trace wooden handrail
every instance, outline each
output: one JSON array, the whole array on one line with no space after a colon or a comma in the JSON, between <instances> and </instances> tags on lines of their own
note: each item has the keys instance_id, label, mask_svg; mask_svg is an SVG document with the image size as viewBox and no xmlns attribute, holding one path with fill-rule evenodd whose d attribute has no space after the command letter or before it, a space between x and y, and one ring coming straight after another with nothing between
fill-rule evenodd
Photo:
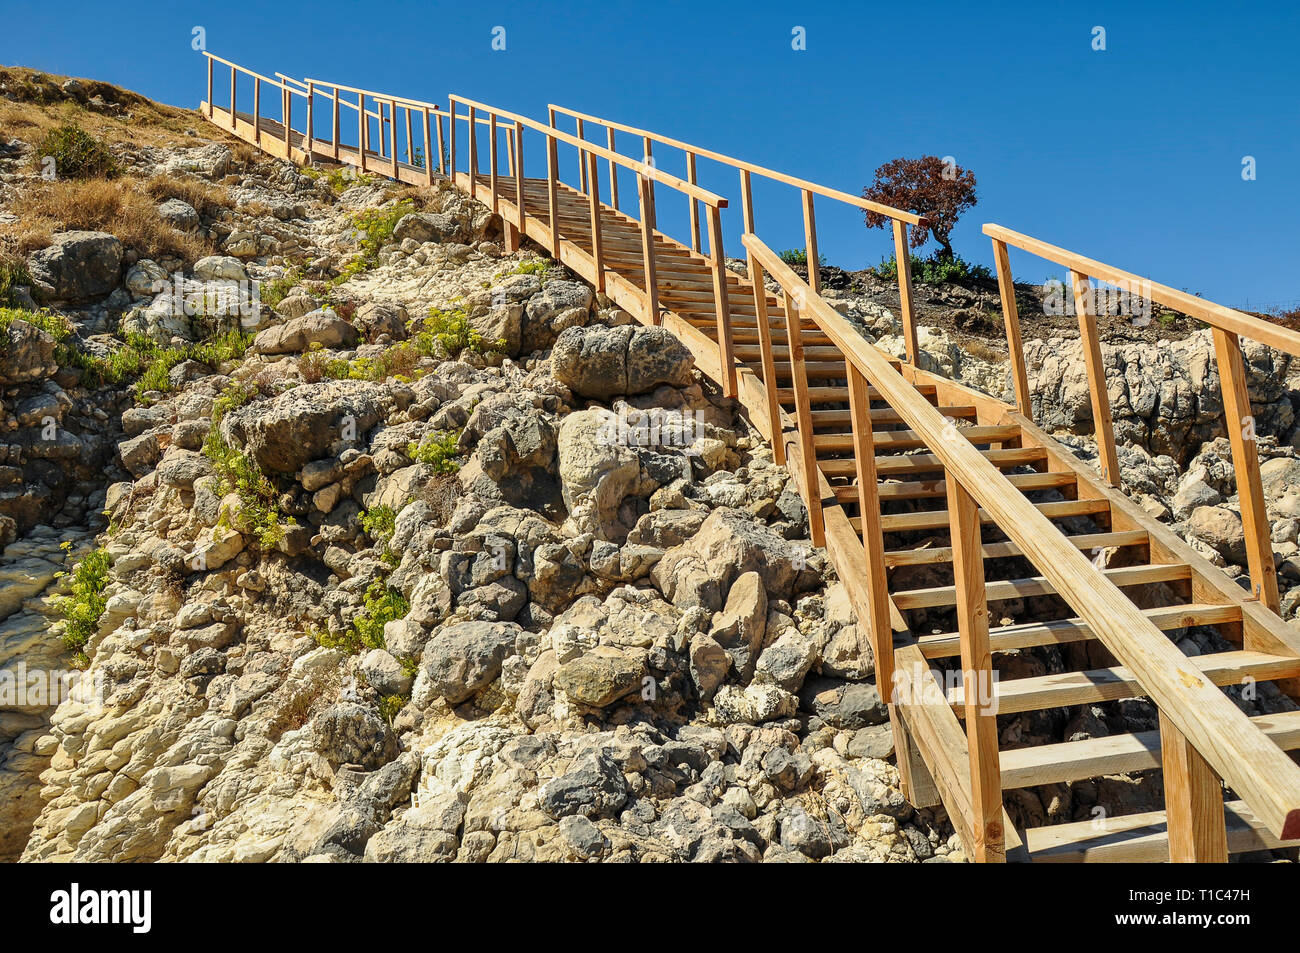
<instances>
[{"instance_id":1,"label":"wooden handrail","mask_svg":"<svg viewBox=\"0 0 1300 953\"><path fill-rule=\"evenodd\" d=\"M792 176L646 130L594 116L551 103L547 108L584 122L590 122L613 129L638 135L677 149L791 186L886 216L892 219L914 225L928 224L923 216L878 203L826 186Z\"/></svg>"},{"instance_id":2,"label":"wooden handrail","mask_svg":"<svg viewBox=\"0 0 1300 953\"><path fill-rule=\"evenodd\" d=\"M861 372L942 463L946 473L974 498L1112 653L1133 673L1143 690L1204 759L1242 797L1273 835L1285 839L1300 838L1300 768L1255 726L1209 679L1187 663L1187 658L1148 618L1041 514L969 440L951 438L945 418L866 340L752 233L741 238L750 255L792 296L804 295L801 314L812 319L844 354L847 362Z\"/></svg>"},{"instance_id":3,"label":"wooden handrail","mask_svg":"<svg viewBox=\"0 0 1300 953\"><path fill-rule=\"evenodd\" d=\"M995 224L985 224L982 231L991 238L1061 265L1077 273L1117 285L1143 288L1142 296L1225 331L1255 340L1295 356L1300 356L1300 333L1162 284Z\"/></svg>"},{"instance_id":4,"label":"wooden handrail","mask_svg":"<svg viewBox=\"0 0 1300 953\"><path fill-rule=\"evenodd\" d=\"M451 101L476 110L506 118L558 141L592 153L605 160L614 162L653 182L662 182L675 190L694 197L707 205L717 208L725 208L729 204L726 198L682 180L654 167L622 155L526 117L459 96L450 96ZM466 119L463 115L452 113L452 121Z\"/></svg>"},{"instance_id":5,"label":"wooden handrail","mask_svg":"<svg viewBox=\"0 0 1300 953\"><path fill-rule=\"evenodd\" d=\"M246 68L209 52L203 50L203 55L211 60L221 63L244 74L281 89L306 98L307 94L280 81L263 75L255 71Z\"/></svg>"}]
</instances>

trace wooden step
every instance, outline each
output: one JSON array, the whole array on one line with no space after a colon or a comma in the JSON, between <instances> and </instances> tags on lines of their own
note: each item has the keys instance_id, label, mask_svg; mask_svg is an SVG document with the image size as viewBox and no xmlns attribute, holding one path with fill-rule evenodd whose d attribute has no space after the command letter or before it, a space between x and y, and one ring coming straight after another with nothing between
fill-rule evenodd
<instances>
[{"instance_id":1,"label":"wooden step","mask_svg":"<svg viewBox=\"0 0 1300 953\"><path fill-rule=\"evenodd\" d=\"M947 486L943 479L937 480L896 483L886 483L878 485L878 496L882 500L921 499L945 497ZM1066 473L1030 473L1026 474L1008 474L1007 479L1012 485L1024 492L1075 486L1076 476ZM848 488L836 487L836 499L856 502L858 498L856 486Z\"/></svg>"},{"instance_id":2,"label":"wooden step","mask_svg":"<svg viewBox=\"0 0 1300 953\"><path fill-rule=\"evenodd\" d=\"M1112 547L1145 546L1149 541L1148 533L1144 530L1080 534L1066 537L1078 548L1085 551ZM923 565L951 563L953 559L952 547L929 547L913 549L889 551L885 555L886 567ZM1012 541L983 544L981 552L983 559L1022 556L1021 548ZM836 488L837 496L844 488Z\"/></svg>"},{"instance_id":3,"label":"wooden step","mask_svg":"<svg viewBox=\"0 0 1300 953\"><path fill-rule=\"evenodd\" d=\"M809 388L810 404L848 403L848 391L846 385L841 387ZM778 393L778 400L783 404L793 404L795 399L794 390L787 388L779 388ZM934 396L937 392L937 386L923 384L914 388L923 396ZM883 399L878 390L871 386L868 391L869 399L875 401Z\"/></svg>"},{"instance_id":4,"label":"wooden step","mask_svg":"<svg viewBox=\"0 0 1300 953\"><path fill-rule=\"evenodd\" d=\"M1073 618L1045 623L1030 623L990 628L989 634L990 648L992 652L1006 652L1030 647L1084 641L1094 637L1090 627L1080 619ZM1242 614L1239 605L1189 604L1145 610L1143 614L1163 632L1201 625L1215 625L1240 621ZM926 659L959 657L960 653L960 636L958 632L919 635L916 641Z\"/></svg>"},{"instance_id":5,"label":"wooden step","mask_svg":"<svg viewBox=\"0 0 1300 953\"><path fill-rule=\"evenodd\" d=\"M991 426L954 427L955 432L975 444L999 443L1021 436L1019 425L998 425ZM919 435L910 430L872 431L876 451L900 451L916 449L926 445ZM819 434L814 436L814 445L817 449L838 452L852 452L855 448L853 435L849 433L837 434Z\"/></svg>"},{"instance_id":6,"label":"wooden step","mask_svg":"<svg viewBox=\"0 0 1300 953\"><path fill-rule=\"evenodd\" d=\"M924 453L876 457L877 472L882 478L897 474L907 474L944 469L938 455ZM1016 467L1046 459L1046 451L1040 447L985 450L980 453L992 463L1001 468ZM856 462L852 460L824 460L818 462L825 476L852 476L856 474Z\"/></svg>"},{"instance_id":7,"label":"wooden step","mask_svg":"<svg viewBox=\"0 0 1300 953\"><path fill-rule=\"evenodd\" d=\"M949 525L949 515L947 509L914 513L882 515L882 531L886 533L941 529L947 529ZM1040 513L1051 519L1109 513L1109 504L1106 500L1087 499L1034 504ZM991 518L984 509L979 509L979 517L982 523L991 522ZM860 518L850 517L854 529L860 531Z\"/></svg>"},{"instance_id":8,"label":"wooden step","mask_svg":"<svg viewBox=\"0 0 1300 953\"><path fill-rule=\"evenodd\" d=\"M1114 584L1121 587L1189 579L1191 574L1190 567L1184 564L1157 564L1153 565L1125 567L1102 570L1102 574ZM988 582L985 587L986 601L993 602L1035 596L1056 594L1055 586L1045 577L1036 576L1026 578ZM892 597L899 610L905 610L956 605L956 589L953 585L918 589L894 591Z\"/></svg>"},{"instance_id":9,"label":"wooden step","mask_svg":"<svg viewBox=\"0 0 1300 953\"><path fill-rule=\"evenodd\" d=\"M837 427L849 427L851 423L851 412L847 409L834 409L830 410L812 410L811 415L815 431L824 432L824 428ZM978 410L974 405L939 405L934 408L945 416L957 419L977 419ZM870 412L873 424L883 425L902 422L901 416L891 408L873 408Z\"/></svg>"},{"instance_id":10,"label":"wooden step","mask_svg":"<svg viewBox=\"0 0 1300 953\"><path fill-rule=\"evenodd\" d=\"M1007 750L999 754L1003 789L1017 788L1068 782L1109 775L1124 774L1160 768L1162 763L1160 731L1155 730L1130 734L1122 734L1076 741ZM1251 722L1284 750L1300 750L1300 711L1251 717Z\"/></svg>"},{"instance_id":11,"label":"wooden step","mask_svg":"<svg viewBox=\"0 0 1300 953\"><path fill-rule=\"evenodd\" d=\"M1126 667L1118 666L1087 671L1061 673L1037 677L994 682L993 702L999 715L1095 703L1142 696L1144 692L1139 682ZM1249 677L1263 682L1300 676L1300 660L1266 653L1239 650L1186 658L1188 663L1217 686L1238 684ZM949 701L959 718L965 718L964 686L959 685L947 691Z\"/></svg>"},{"instance_id":12,"label":"wooden step","mask_svg":"<svg viewBox=\"0 0 1300 953\"><path fill-rule=\"evenodd\" d=\"M1161 863L1169 861L1169 844L1165 811L1155 811L1138 814L1102 817L1083 821L1026 830L1025 846L1032 861L1057 863L1096 862ZM1233 853L1298 846L1300 841L1279 841L1258 821L1243 801L1225 802L1228 851Z\"/></svg>"}]
</instances>

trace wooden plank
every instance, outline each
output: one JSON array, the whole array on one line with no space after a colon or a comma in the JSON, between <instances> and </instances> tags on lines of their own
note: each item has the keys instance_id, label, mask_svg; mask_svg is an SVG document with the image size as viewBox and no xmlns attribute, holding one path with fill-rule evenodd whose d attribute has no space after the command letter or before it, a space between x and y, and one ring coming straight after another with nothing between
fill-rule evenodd
<instances>
[{"instance_id":1,"label":"wooden plank","mask_svg":"<svg viewBox=\"0 0 1300 953\"><path fill-rule=\"evenodd\" d=\"M652 216L653 200L650 184L645 175L637 175L638 190L641 216L643 269L644 284L643 323L657 325L662 324L662 318L659 312L658 285L656 271L656 266Z\"/></svg>"},{"instance_id":2,"label":"wooden plank","mask_svg":"<svg viewBox=\"0 0 1300 953\"><path fill-rule=\"evenodd\" d=\"M1105 371L1096 321L1090 302L1091 294L1083 276L1071 270L1070 278L1079 325L1092 406L1094 427L1102 478L1115 487L1122 485L1117 455Z\"/></svg>"},{"instance_id":3,"label":"wooden plank","mask_svg":"<svg viewBox=\"0 0 1300 953\"><path fill-rule=\"evenodd\" d=\"M766 296L761 290L764 285L762 268L753 256L749 256L748 261L757 312L763 387L765 394L765 407L775 462L779 466L786 466L785 444L782 434L781 411L777 398L777 391L770 326L766 314Z\"/></svg>"},{"instance_id":4,"label":"wooden plank","mask_svg":"<svg viewBox=\"0 0 1300 953\"><path fill-rule=\"evenodd\" d=\"M959 626L972 804L971 826L974 837L975 860L979 862L1005 862L996 710L992 706L995 697L985 697L993 688L983 561L980 552L980 528L975 500L954 480L949 480L947 493L953 545L957 619Z\"/></svg>"},{"instance_id":5,"label":"wooden plank","mask_svg":"<svg viewBox=\"0 0 1300 953\"><path fill-rule=\"evenodd\" d=\"M895 752L895 758L904 795L910 804L920 808L933 807L941 804L941 795L902 713L898 705L889 705L889 712Z\"/></svg>"},{"instance_id":6,"label":"wooden plank","mask_svg":"<svg viewBox=\"0 0 1300 953\"><path fill-rule=\"evenodd\" d=\"M787 325L788 344L795 368L794 387L797 429L802 463L802 482L805 504L808 510L810 531L814 546L825 546L825 541L821 497L819 490L818 470L813 442L813 428L810 410L809 392L803 361L800 321L789 321ZM798 314L793 298L787 293L784 298L786 314Z\"/></svg>"},{"instance_id":7,"label":"wooden plank","mask_svg":"<svg viewBox=\"0 0 1300 953\"><path fill-rule=\"evenodd\" d=\"M1009 351L1009 364L1017 407L1022 414L1032 419L1032 408L1016 301L1013 276L1010 267L1007 247L1004 242L993 240L993 246L1000 296Z\"/></svg>"},{"instance_id":8,"label":"wooden plank","mask_svg":"<svg viewBox=\"0 0 1300 953\"><path fill-rule=\"evenodd\" d=\"M914 500L943 497L946 493L946 481L942 479L882 484L879 492L882 499L895 500ZM1008 482L1023 492L1027 492L1073 486L1073 478L1066 474L1052 473L1007 474ZM852 499L852 487L837 488L837 499Z\"/></svg>"},{"instance_id":9,"label":"wooden plank","mask_svg":"<svg viewBox=\"0 0 1300 953\"><path fill-rule=\"evenodd\" d=\"M807 189L802 189L802 203L808 278L808 283L814 294L820 294L821 284L820 280L814 207L814 193Z\"/></svg>"},{"instance_id":10,"label":"wooden plank","mask_svg":"<svg viewBox=\"0 0 1300 953\"><path fill-rule=\"evenodd\" d=\"M1002 788L1009 789L1070 782L1091 778L1159 769L1162 764L1161 732L1151 731L1113 735L1061 743L1014 749L1001 753ZM1286 751L1300 749L1300 711L1251 717L1251 722L1275 743Z\"/></svg>"},{"instance_id":11,"label":"wooden plank","mask_svg":"<svg viewBox=\"0 0 1300 953\"><path fill-rule=\"evenodd\" d=\"M587 152L586 157L587 179L589 183L590 213L590 221L592 236L592 248L593 264L595 273L593 283L597 291L602 293L606 291L605 270L600 215L600 205L597 169L597 158L594 153Z\"/></svg>"},{"instance_id":12,"label":"wooden plank","mask_svg":"<svg viewBox=\"0 0 1300 953\"><path fill-rule=\"evenodd\" d=\"M731 399L737 397L737 381L734 348L731 333L731 313L727 286L720 214L719 208L710 206L708 210L710 251L713 258L713 291L715 303L720 364L723 370L723 395Z\"/></svg>"},{"instance_id":13,"label":"wooden plank","mask_svg":"<svg viewBox=\"0 0 1300 953\"><path fill-rule=\"evenodd\" d=\"M1123 665L1080 672L1070 672L998 682L995 687L997 712L1001 715L1116 700L1148 694L1133 673ZM1248 677L1262 682L1291 677L1300 673L1300 660L1240 650L1193 657L1185 657L1180 672L1195 672L1215 686L1238 684ZM949 701L960 716L965 707L962 686L957 686L949 691ZM1263 743L1272 744L1247 719L1247 723Z\"/></svg>"},{"instance_id":14,"label":"wooden plank","mask_svg":"<svg viewBox=\"0 0 1300 953\"><path fill-rule=\"evenodd\" d=\"M1077 617L1043 623L1024 623L990 629L990 643L993 652L1004 652L1042 645L1066 644L1096 638L1087 624ZM1241 613L1237 607L1194 603L1185 605L1143 610L1143 614L1162 631L1181 629L1196 625L1228 624L1239 620ZM960 654L959 633L920 634L916 640L926 659L955 657Z\"/></svg>"},{"instance_id":15,"label":"wooden plank","mask_svg":"<svg viewBox=\"0 0 1300 953\"><path fill-rule=\"evenodd\" d=\"M693 196L687 195L689 207L689 228L692 250L698 254L701 250L701 237L698 201ZM687 165L687 181L693 185L697 183L696 155L688 151L686 155Z\"/></svg>"},{"instance_id":16,"label":"wooden plank","mask_svg":"<svg viewBox=\"0 0 1300 953\"><path fill-rule=\"evenodd\" d=\"M1013 425L994 425L963 428L955 428L955 433L975 444L999 443L1018 438L1019 430ZM913 430L879 432L876 436L875 444L878 448L893 451L916 449L925 445L923 440ZM815 442L819 449L845 451L854 448L850 434L820 434Z\"/></svg>"},{"instance_id":17,"label":"wooden plank","mask_svg":"<svg viewBox=\"0 0 1300 953\"><path fill-rule=\"evenodd\" d=\"M1121 567L1103 570L1102 574L1115 585L1121 587L1189 579L1191 570L1184 564L1159 564L1155 565ZM1009 600L1035 596L1056 594L1056 588L1044 575L987 583L987 597L989 601ZM954 586L941 586L894 591L893 598L900 611L956 604L956 591Z\"/></svg>"},{"instance_id":18,"label":"wooden plank","mask_svg":"<svg viewBox=\"0 0 1300 953\"><path fill-rule=\"evenodd\" d=\"M888 705L892 698L894 665L892 628L890 620L888 583L885 566L880 504L877 495L877 479L867 380L855 369L850 367L848 381L851 409L854 419L853 438L858 481L858 499L860 511L860 530L868 572L867 584L871 608L867 618L857 620L866 626L875 659L876 682L882 698Z\"/></svg>"},{"instance_id":19,"label":"wooden plank","mask_svg":"<svg viewBox=\"0 0 1300 953\"><path fill-rule=\"evenodd\" d=\"M907 224L895 218L892 222L900 297L900 319L903 339L908 363L917 365L919 347L917 341L912 290L911 258L908 246Z\"/></svg>"},{"instance_id":20,"label":"wooden plank","mask_svg":"<svg viewBox=\"0 0 1300 953\"><path fill-rule=\"evenodd\" d=\"M1174 722L1160 713L1160 727L1167 829L1169 841L1169 861L1175 863L1227 863L1228 856L1222 783L1211 767L1190 744Z\"/></svg>"},{"instance_id":21,"label":"wooden plank","mask_svg":"<svg viewBox=\"0 0 1300 953\"><path fill-rule=\"evenodd\" d=\"M612 157L607 160L609 173L611 202L613 209L619 210L619 196L617 166ZM609 126L607 133L608 152L612 154L616 152L615 130Z\"/></svg>"},{"instance_id":22,"label":"wooden plank","mask_svg":"<svg viewBox=\"0 0 1300 953\"><path fill-rule=\"evenodd\" d=\"M886 515L882 521L882 528L885 533L940 529L948 525L948 515L946 511L928 511L924 512ZM1058 502L1031 504L1041 515L1050 519L1090 515L1109 512L1110 504L1105 500L1070 500ZM981 522L995 522L994 515L981 508L980 515Z\"/></svg>"},{"instance_id":23,"label":"wooden plank","mask_svg":"<svg viewBox=\"0 0 1300 953\"><path fill-rule=\"evenodd\" d=\"M930 453L877 456L877 470L881 477L942 470L943 464L940 456ZM988 462L999 467L1016 467L1046 459L1046 453L1040 447L977 450ZM852 461L826 460L821 464L828 476L853 475Z\"/></svg>"},{"instance_id":24,"label":"wooden plank","mask_svg":"<svg viewBox=\"0 0 1300 953\"><path fill-rule=\"evenodd\" d=\"M1146 532L1141 530L1077 534L1067 537L1078 549L1092 552L1098 549L1115 547L1146 546L1149 538ZM890 568L901 566L934 565L951 562L951 547L927 546L920 548L890 551L886 553L886 565ZM985 543L983 549L985 558L1007 558L1024 556L1019 546L1012 541ZM841 491L837 487L837 496Z\"/></svg>"},{"instance_id":25,"label":"wooden plank","mask_svg":"<svg viewBox=\"0 0 1300 953\"><path fill-rule=\"evenodd\" d=\"M1239 338L1234 334L1216 327L1212 331L1221 382L1226 426L1232 450L1248 563L1254 595L1274 612L1279 612L1279 594L1271 540L1271 527L1263 493L1255 435L1255 424L1248 391L1248 384Z\"/></svg>"}]
</instances>

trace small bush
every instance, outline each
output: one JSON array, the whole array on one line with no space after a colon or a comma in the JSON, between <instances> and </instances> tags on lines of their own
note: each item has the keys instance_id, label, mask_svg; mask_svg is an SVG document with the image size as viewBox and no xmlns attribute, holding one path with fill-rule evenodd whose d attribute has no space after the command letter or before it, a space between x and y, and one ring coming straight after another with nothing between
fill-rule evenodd
<instances>
[{"instance_id":1,"label":"small bush","mask_svg":"<svg viewBox=\"0 0 1300 953\"><path fill-rule=\"evenodd\" d=\"M928 258L912 255L911 260L913 282L920 284L937 284L975 280L991 280L993 276L989 268L983 265L969 263L958 255L950 258L939 256ZM892 256L888 259L882 259L881 264L870 270L879 278L890 280L897 280L897 260Z\"/></svg>"},{"instance_id":2,"label":"small bush","mask_svg":"<svg viewBox=\"0 0 1300 953\"><path fill-rule=\"evenodd\" d=\"M363 649L385 648L383 629L387 622L402 618L409 612L409 602L400 591L389 586L384 581L376 580L370 584L363 598L363 607L345 632L336 634L321 630L312 633L315 639L322 647L339 649L350 654L357 654Z\"/></svg>"},{"instance_id":3,"label":"small bush","mask_svg":"<svg viewBox=\"0 0 1300 953\"><path fill-rule=\"evenodd\" d=\"M11 306L14 302L14 291L17 286L31 286L31 277L26 268L24 261L20 259L4 257L0 259L0 306Z\"/></svg>"},{"instance_id":4,"label":"small bush","mask_svg":"<svg viewBox=\"0 0 1300 953\"><path fill-rule=\"evenodd\" d=\"M203 447L203 453L212 463L219 480L221 493L235 492L241 501L240 518L247 522L263 549L273 547L282 536L277 492L270 480L251 457L230 446L221 434L220 424L225 415L248 402L257 394L256 388L247 388L237 383L230 385L214 403L211 426ZM228 515L223 513L222 520L228 522Z\"/></svg>"},{"instance_id":5,"label":"small bush","mask_svg":"<svg viewBox=\"0 0 1300 953\"><path fill-rule=\"evenodd\" d=\"M118 164L105 145L75 124L69 123L49 131L37 148L34 159L39 164L44 162L45 157L52 157L55 163L54 174L61 179L109 178L117 174Z\"/></svg>"},{"instance_id":6,"label":"small bush","mask_svg":"<svg viewBox=\"0 0 1300 953\"><path fill-rule=\"evenodd\" d=\"M73 654L74 662L82 668L90 663L84 649L98 628L98 623L108 602L104 595L111 561L106 550L99 548L86 554L73 568L66 596L57 597L52 605L66 621L62 637L65 647ZM71 543L63 543L65 554L71 550Z\"/></svg>"},{"instance_id":7,"label":"small bush","mask_svg":"<svg viewBox=\"0 0 1300 953\"><path fill-rule=\"evenodd\" d=\"M788 249L779 253L779 257L789 265L807 266L808 262L806 248ZM819 253L819 267L823 267L827 264L825 255Z\"/></svg>"},{"instance_id":8,"label":"small bush","mask_svg":"<svg viewBox=\"0 0 1300 953\"><path fill-rule=\"evenodd\" d=\"M467 350L480 353L502 351L508 344L503 338L488 343L479 331L472 326L467 312L462 307L449 310L431 307L423 327L412 339L416 347L426 353L433 354L439 353L454 357Z\"/></svg>"},{"instance_id":9,"label":"small bush","mask_svg":"<svg viewBox=\"0 0 1300 953\"><path fill-rule=\"evenodd\" d=\"M457 461L459 433L451 431L438 431L433 434L425 436L419 443L411 442L407 444L407 456L414 461L430 465L436 473L445 475L452 474L459 470L461 464Z\"/></svg>"},{"instance_id":10,"label":"small bush","mask_svg":"<svg viewBox=\"0 0 1300 953\"><path fill-rule=\"evenodd\" d=\"M391 550L389 545L395 530L396 513L392 507L381 504L361 514L360 521L363 530L374 542L381 555L380 557L387 565L394 566L400 561Z\"/></svg>"}]
</instances>

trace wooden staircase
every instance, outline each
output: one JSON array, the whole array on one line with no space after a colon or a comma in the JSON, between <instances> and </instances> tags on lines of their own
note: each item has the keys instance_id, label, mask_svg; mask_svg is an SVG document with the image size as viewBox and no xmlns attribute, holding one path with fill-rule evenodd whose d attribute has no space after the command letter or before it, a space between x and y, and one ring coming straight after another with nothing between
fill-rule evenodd
<instances>
[{"instance_id":1,"label":"wooden staircase","mask_svg":"<svg viewBox=\"0 0 1300 953\"><path fill-rule=\"evenodd\" d=\"M970 857L979 860L1225 860L1229 853L1300 845L1300 769L1286 753L1300 749L1300 708L1247 718L1222 688L1258 694L1263 682L1300 701L1300 634L1280 618L1254 443L1231 432L1251 561L1252 592L1244 590L1119 491L1119 472L1095 324L1087 310L1087 278L1139 282L1147 295L1213 326L1229 420L1250 415L1238 334L1300 354L1300 335L991 225L1011 355L1014 406L918 368L906 230L922 218L644 130L552 106L547 124L456 96L444 107L311 79L268 78L210 56L205 114L218 127L296 162L339 162L416 184L444 176L500 214L510 249L529 237L643 323L668 327L693 351L699 368L741 404L801 486L814 544L826 546L873 647L878 687L889 705L905 792L916 806L944 806ZM845 202L890 218L898 252L904 361L883 355L820 297L816 271L803 281L755 235L750 179L757 174L801 191L809 262L817 260L814 196ZM1084 462L1033 424L1007 251L1008 244L1070 267L1091 382L1099 467ZM1004 807L1003 791L1160 770L1166 810L1017 830ZM1129 699L1149 698L1158 709L1160 729L1026 747L1002 745L1000 732L1019 714ZM722 248L721 212L729 200L697 186L696 163L702 157L737 169L748 272L729 270ZM1072 669L1031 677L995 678L1007 657L1053 645ZM690 205L689 240L680 243L657 229L656 188L680 194ZM685 152L686 179L670 175L646 161L655 145ZM1186 656L1175 645L1192 628L1212 630L1222 650ZM212 105L212 62L231 66L231 109ZM259 115L260 89L268 84L282 96L279 123ZM237 75L255 84L252 114L234 108ZM341 142L340 106L356 111L357 145ZM576 183L559 179L560 146L577 158ZM620 208L619 188L636 181L637 216ZM636 138L637 159L616 151L617 133ZM294 97L306 100L304 132L293 132ZM318 107L329 110L330 138L317 138ZM1006 606L1022 607L1032 621L1003 620ZM575 119L575 136L556 128L557 113ZM585 138L592 125L605 129L607 146ZM398 159L404 113L406 161ZM525 176L525 168L545 166L546 176Z\"/></svg>"}]
</instances>

